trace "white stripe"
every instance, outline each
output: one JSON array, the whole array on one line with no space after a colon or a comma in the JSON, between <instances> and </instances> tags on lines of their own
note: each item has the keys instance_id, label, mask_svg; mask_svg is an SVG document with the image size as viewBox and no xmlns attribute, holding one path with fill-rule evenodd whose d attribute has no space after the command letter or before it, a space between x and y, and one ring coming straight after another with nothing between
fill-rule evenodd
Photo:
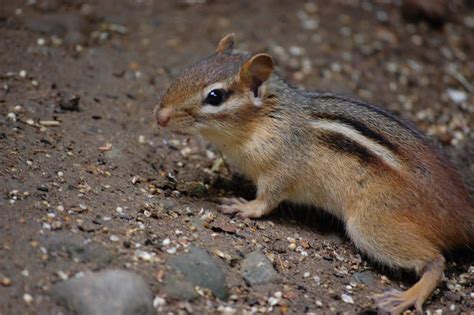
<instances>
[{"instance_id":1,"label":"white stripe","mask_svg":"<svg viewBox=\"0 0 474 315\"><path fill-rule=\"evenodd\" d=\"M314 127L334 132L341 134L350 139L363 146L376 155L382 159L388 164L395 168L400 168L400 162L394 154L388 149L376 142L364 136L356 130L350 126L342 123L324 120L320 120L316 121L312 121L311 124Z\"/></svg>"}]
</instances>

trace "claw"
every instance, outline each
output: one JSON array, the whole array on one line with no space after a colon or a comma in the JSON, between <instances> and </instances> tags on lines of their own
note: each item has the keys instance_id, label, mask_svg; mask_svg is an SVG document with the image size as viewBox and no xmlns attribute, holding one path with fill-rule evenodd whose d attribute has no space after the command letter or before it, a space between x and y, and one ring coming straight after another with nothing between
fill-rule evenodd
<instances>
[{"instance_id":1,"label":"claw","mask_svg":"<svg viewBox=\"0 0 474 315\"><path fill-rule=\"evenodd\" d=\"M393 315L400 314L405 310L409 308L414 305L418 314L423 314L421 304L419 306L415 297L407 296L406 292L402 292L397 290L391 290L384 293L373 296L374 301L379 309L383 312Z\"/></svg>"},{"instance_id":2,"label":"claw","mask_svg":"<svg viewBox=\"0 0 474 315\"><path fill-rule=\"evenodd\" d=\"M243 218L258 218L266 213L264 208L262 208L262 202L257 200L248 201L243 198L220 198L221 205L217 206L219 211L225 214L235 214Z\"/></svg>"}]
</instances>

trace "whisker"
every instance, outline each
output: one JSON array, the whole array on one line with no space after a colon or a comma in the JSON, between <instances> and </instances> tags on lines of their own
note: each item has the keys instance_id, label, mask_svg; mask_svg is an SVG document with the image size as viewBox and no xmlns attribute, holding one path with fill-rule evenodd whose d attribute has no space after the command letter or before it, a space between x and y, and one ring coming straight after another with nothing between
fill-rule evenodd
<instances>
[{"instance_id":1,"label":"whisker","mask_svg":"<svg viewBox=\"0 0 474 315\"><path fill-rule=\"evenodd\" d=\"M159 102L160 102L163 97L163 95L157 87L155 90L156 95L155 93L155 95L156 101Z\"/></svg>"}]
</instances>

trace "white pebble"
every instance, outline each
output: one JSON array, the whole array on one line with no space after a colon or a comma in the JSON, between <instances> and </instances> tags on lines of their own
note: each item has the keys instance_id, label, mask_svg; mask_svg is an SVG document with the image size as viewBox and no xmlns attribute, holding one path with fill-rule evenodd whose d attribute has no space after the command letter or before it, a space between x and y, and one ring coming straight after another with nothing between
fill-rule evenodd
<instances>
[{"instance_id":1,"label":"white pebble","mask_svg":"<svg viewBox=\"0 0 474 315\"><path fill-rule=\"evenodd\" d=\"M23 296L24 301L28 304L31 304L33 302L33 298L32 295L31 295L27 293L26 292Z\"/></svg>"},{"instance_id":2,"label":"white pebble","mask_svg":"<svg viewBox=\"0 0 474 315\"><path fill-rule=\"evenodd\" d=\"M24 70L21 70L19 73L19 74L21 78L25 78L27 74L28 73Z\"/></svg>"},{"instance_id":3,"label":"white pebble","mask_svg":"<svg viewBox=\"0 0 474 315\"><path fill-rule=\"evenodd\" d=\"M313 278L317 285L320 285L321 280L319 276L314 276Z\"/></svg>"},{"instance_id":4,"label":"white pebble","mask_svg":"<svg viewBox=\"0 0 474 315\"><path fill-rule=\"evenodd\" d=\"M346 294L342 294L341 297L342 301L346 302L344 303L354 304L354 301L352 297Z\"/></svg>"},{"instance_id":5,"label":"white pebble","mask_svg":"<svg viewBox=\"0 0 474 315\"><path fill-rule=\"evenodd\" d=\"M116 235L111 235L109 238L110 240L114 242L119 241L119 237Z\"/></svg>"},{"instance_id":6,"label":"white pebble","mask_svg":"<svg viewBox=\"0 0 474 315\"><path fill-rule=\"evenodd\" d=\"M319 24L318 20L312 19L306 19L302 21L302 28L305 30L314 30L318 28Z\"/></svg>"},{"instance_id":7,"label":"white pebble","mask_svg":"<svg viewBox=\"0 0 474 315\"><path fill-rule=\"evenodd\" d=\"M59 277L63 280L67 280L69 278L67 274L63 271L59 270L56 272Z\"/></svg>"},{"instance_id":8,"label":"white pebble","mask_svg":"<svg viewBox=\"0 0 474 315\"><path fill-rule=\"evenodd\" d=\"M305 272L303 275L304 278L306 278L310 277L310 272Z\"/></svg>"},{"instance_id":9,"label":"white pebble","mask_svg":"<svg viewBox=\"0 0 474 315\"><path fill-rule=\"evenodd\" d=\"M171 241L169 238L165 238L167 239L163 239L162 244L163 246L167 246L170 245Z\"/></svg>"},{"instance_id":10,"label":"white pebble","mask_svg":"<svg viewBox=\"0 0 474 315\"><path fill-rule=\"evenodd\" d=\"M169 248L165 251L169 254L175 254L177 250L177 248L175 247L171 247Z\"/></svg>"},{"instance_id":11,"label":"white pebble","mask_svg":"<svg viewBox=\"0 0 474 315\"><path fill-rule=\"evenodd\" d=\"M269 299L268 297L268 303L270 306L274 306L278 304L279 303L279 299L274 297L270 297Z\"/></svg>"},{"instance_id":12,"label":"white pebble","mask_svg":"<svg viewBox=\"0 0 474 315\"><path fill-rule=\"evenodd\" d=\"M16 121L16 114L11 112L7 114L7 118L14 122Z\"/></svg>"},{"instance_id":13,"label":"white pebble","mask_svg":"<svg viewBox=\"0 0 474 315\"><path fill-rule=\"evenodd\" d=\"M44 46L46 42L44 38L38 38L37 40L37 44L40 46Z\"/></svg>"},{"instance_id":14,"label":"white pebble","mask_svg":"<svg viewBox=\"0 0 474 315\"><path fill-rule=\"evenodd\" d=\"M160 306L162 306L166 304L166 300L163 298L159 296L156 296L153 301L153 305L155 309L156 308Z\"/></svg>"},{"instance_id":15,"label":"white pebble","mask_svg":"<svg viewBox=\"0 0 474 315\"><path fill-rule=\"evenodd\" d=\"M454 103L458 104L462 103L467 100L467 95L464 91L460 90L451 89L447 89L447 93L450 98Z\"/></svg>"},{"instance_id":16,"label":"white pebble","mask_svg":"<svg viewBox=\"0 0 474 315\"><path fill-rule=\"evenodd\" d=\"M304 48L303 48L299 46L291 46L289 49L290 54L294 56L300 56L304 54L305 53Z\"/></svg>"},{"instance_id":17,"label":"white pebble","mask_svg":"<svg viewBox=\"0 0 474 315\"><path fill-rule=\"evenodd\" d=\"M29 276L29 272L26 268L25 270L21 271L21 275L25 276L23 277L28 277Z\"/></svg>"},{"instance_id":18,"label":"white pebble","mask_svg":"<svg viewBox=\"0 0 474 315\"><path fill-rule=\"evenodd\" d=\"M138 140L139 143L142 144L146 143L146 139L144 135L139 135Z\"/></svg>"}]
</instances>

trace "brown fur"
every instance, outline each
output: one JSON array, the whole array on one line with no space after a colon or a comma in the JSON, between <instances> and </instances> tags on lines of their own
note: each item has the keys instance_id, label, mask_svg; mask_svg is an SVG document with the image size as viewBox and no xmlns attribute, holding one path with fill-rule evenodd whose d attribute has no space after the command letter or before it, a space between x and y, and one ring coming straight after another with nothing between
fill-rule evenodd
<instances>
[{"instance_id":1,"label":"brown fur","mask_svg":"<svg viewBox=\"0 0 474 315\"><path fill-rule=\"evenodd\" d=\"M170 115L170 128L198 132L221 150L257 187L257 199L249 202L238 199L225 199L220 209L226 213L237 213L245 217L257 218L270 212L284 200L323 208L343 221L349 236L357 247L375 260L391 267L413 269L421 276L421 280L407 292L385 294L377 298L377 304L381 309L397 314L412 306L421 312L421 306L441 280L444 263L442 252L457 246L473 242L474 208L462 181L448 162L414 127L379 108L357 101L330 94L322 94L299 91L290 88L272 72L273 63L268 55L251 56L233 52L233 36L222 39L214 55L199 62L184 71L171 86L164 97L158 113ZM213 106L204 103L205 93L209 86L226 89L228 97L221 105Z\"/></svg>"}]
</instances>

